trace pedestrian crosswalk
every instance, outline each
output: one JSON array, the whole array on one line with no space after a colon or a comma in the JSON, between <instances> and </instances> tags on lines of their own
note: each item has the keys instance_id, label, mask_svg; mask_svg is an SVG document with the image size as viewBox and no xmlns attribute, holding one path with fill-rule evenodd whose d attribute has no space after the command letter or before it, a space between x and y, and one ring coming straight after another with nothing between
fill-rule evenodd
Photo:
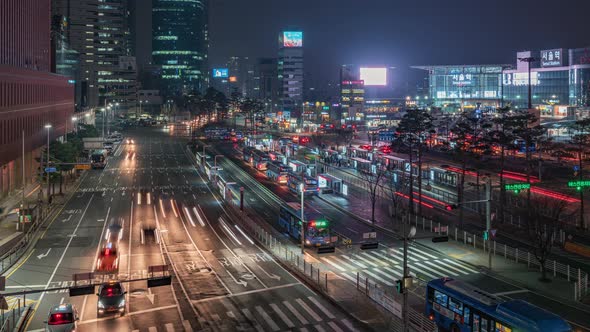
<instances>
[{"instance_id":1,"label":"pedestrian crosswalk","mask_svg":"<svg viewBox=\"0 0 590 332\"><path fill-rule=\"evenodd\" d=\"M287 300L276 299L257 301L250 303L242 303L227 298L196 302L194 304L198 312L203 314L198 318L200 325L204 328L210 328L214 330L225 330L230 327L232 331L322 331L331 332L358 331L350 319L345 317L338 317L337 313L330 310L327 305L323 304L321 299L315 296L303 296Z\"/></svg>"},{"instance_id":2,"label":"pedestrian crosswalk","mask_svg":"<svg viewBox=\"0 0 590 332\"><path fill-rule=\"evenodd\" d=\"M363 275L379 282L387 286L394 286L394 279L402 279L403 271L403 248L389 248L370 251L363 251L324 256L318 257L319 261L327 266L339 275L355 283L357 282L357 271ZM476 269L450 258L440 257L436 254L411 245L408 249L408 264L412 275L420 279L427 280L443 277L459 277L467 275L479 273Z\"/></svg>"},{"instance_id":3,"label":"pedestrian crosswalk","mask_svg":"<svg viewBox=\"0 0 590 332\"><path fill-rule=\"evenodd\" d=\"M157 326L151 326L146 328L138 329L134 329L130 331L134 332L175 332L179 331L192 332L193 330L188 320L185 320L181 323L165 323L161 325Z\"/></svg>"}]
</instances>

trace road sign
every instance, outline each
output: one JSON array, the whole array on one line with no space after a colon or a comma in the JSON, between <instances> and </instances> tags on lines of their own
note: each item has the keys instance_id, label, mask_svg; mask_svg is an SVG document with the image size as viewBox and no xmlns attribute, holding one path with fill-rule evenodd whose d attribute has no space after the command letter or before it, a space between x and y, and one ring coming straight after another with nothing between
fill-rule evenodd
<instances>
[{"instance_id":1,"label":"road sign","mask_svg":"<svg viewBox=\"0 0 590 332\"><path fill-rule=\"evenodd\" d=\"M20 218L20 222L23 223L30 223L32 219L32 216L30 215L21 215Z\"/></svg>"},{"instance_id":2,"label":"road sign","mask_svg":"<svg viewBox=\"0 0 590 332\"><path fill-rule=\"evenodd\" d=\"M579 165L574 165L573 168L574 171L577 172L580 170Z\"/></svg>"},{"instance_id":3,"label":"road sign","mask_svg":"<svg viewBox=\"0 0 590 332\"><path fill-rule=\"evenodd\" d=\"M74 167L75 169L80 170L88 170L92 167L91 166L90 164L76 164Z\"/></svg>"},{"instance_id":4,"label":"road sign","mask_svg":"<svg viewBox=\"0 0 590 332\"><path fill-rule=\"evenodd\" d=\"M490 231L489 231L492 238L495 238L497 231L497 229L490 229Z\"/></svg>"},{"instance_id":5,"label":"road sign","mask_svg":"<svg viewBox=\"0 0 590 332\"><path fill-rule=\"evenodd\" d=\"M586 187L590 186L590 180L578 180L576 181L569 181L568 183L568 187L574 187L578 189L581 189L582 187Z\"/></svg>"},{"instance_id":6,"label":"road sign","mask_svg":"<svg viewBox=\"0 0 590 332\"><path fill-rule=\"evenodd\" d=\"M45 170L46 173L53 173L57 171L58 170L54 167L46 167Z\"/></svg>"},{"instance_id":7,"label":"road sign","mask_svg":"<svg viewBox=\"0 0 590 332\"><path fill-rule=\"evenodd\" d=\"M374 239L376 238L376 234L378 233L375 232L366 232L368 233L363 233L363 239Z\"/></svg>"},{"instance_id":8,"label":"road sign","mask_svg":"<svg viewBox=\"0 0 590 332\"><path fill-rule=\"evenodd\" d=\"M509 190L513 191L517 193L521 190L525 190L530 189L531 186L530 183L514 183L510 184L505 184L504 187L505 190Z\"/></svg>"}]
</instances>

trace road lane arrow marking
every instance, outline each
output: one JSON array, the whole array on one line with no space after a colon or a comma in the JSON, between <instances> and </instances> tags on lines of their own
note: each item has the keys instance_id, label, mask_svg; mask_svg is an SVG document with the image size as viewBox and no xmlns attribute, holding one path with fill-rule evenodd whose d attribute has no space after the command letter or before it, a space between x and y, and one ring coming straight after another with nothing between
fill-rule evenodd
<instances>
[{"instance_id":1,"label":"road lane arrow marking","mask_svg":"<svg viewBox=\"0 0 590 332\"><path fill-rule=\"evenodd\" d=\"M47 257L50 252L52 248L49 248L47 252L44 254L37 255L37 258L40 259Z\"/></svg>"},{"instance_id":2,"label":"road lane arrow marking","mask_svg":"<svg viewBox=\"0 0 590 332\"><path fill-rule=\"evenodd\" d=\"M148 294L147 292L146 296L152 305L154 304L155 295L153 294L152 293L150 288L148 288Z\"/></svg>"},{"instance_id":3,"label":"road lane arrow marking","mask_svg":"<svg viewBox=\"0 0 590 332\"><path fill-rule=\"evenodd\" d=\"M273 279L278 280L282 279L281 278L281 277L272 273L267 272L266 270L262 268L263 267L258 264L257 265L261 271L262 270L269 278Z\"/></svg>"},{"instance_id":4,"label":"road lane arrow marking","mask_svg":"<svg viewBox=\"0 0 590 332\"><path fill-rule=\"evenodd\" d=\"M62 219L62 223L66 223L65 222L70 220L72 216L71 213L67 219Z\"/></svg>"}]
</instances>

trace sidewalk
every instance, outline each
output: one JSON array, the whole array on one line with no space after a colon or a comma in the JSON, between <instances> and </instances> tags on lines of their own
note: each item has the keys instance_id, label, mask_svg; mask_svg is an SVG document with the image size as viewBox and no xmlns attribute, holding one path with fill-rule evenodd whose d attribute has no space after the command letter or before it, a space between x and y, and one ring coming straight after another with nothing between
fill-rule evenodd
<instances>
[{"instance_id":1,"label":"sidewalk","mask_svg":"<svg viewBox=\"0 0 590 332\"><path fill-rule=\"evenodd\" d=\"M582 305L573 300L574 290L574 283L559 276L554 276L554 272L549 270L546 275L552 280L551 284L539 281L541 275L539 269L529 267L536 264L518 263L514 259L504 258L503 252L497 252L493 257L492 271L488 270L488 262L489 256L488 252L474 247L473 242L465 243L450 239L449 242L433 243L430 239L438 234L428 231L429 227L421 224L417 227L416 243L441 253L443 255L448 256L469 264L491 275L514 284L520 285L524 288L536 291L552 298L556 298L577 305ZM369 195L355 186L349 186L348 197L329 195L322 195L320 199L344 211L367 224L372 224L369 220L371 213ZM398 235L401 227L401 221L397 220L395 225L388 213L389 207L385 199L381 198L377 201L375 211L375 227ZM414 226L414 220L410 223Z\"/></svg>"}]
</instances>

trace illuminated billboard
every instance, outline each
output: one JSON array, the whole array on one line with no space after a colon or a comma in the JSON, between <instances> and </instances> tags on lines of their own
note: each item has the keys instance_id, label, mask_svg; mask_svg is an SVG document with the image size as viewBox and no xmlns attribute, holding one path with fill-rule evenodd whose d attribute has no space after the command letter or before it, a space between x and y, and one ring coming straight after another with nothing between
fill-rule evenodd
<instances>
[{"instance_id":1,"label":"illuminated billboard","mask_svg":"<svg viewBox=\"0 0 590 332\"><path fill-rule=\"evenodd\" d=\"M372 68L360 67L360 79L364 81L365 86L383 86L387 85L387 68L382 67L378 68Z\"/></svg>"},{"instance_id":2,"label":"illuminated billboard","mask_svg":"<svg viewBox=\"0 0 590 332\"><path fill-rule=\"evenodd\" d=\"M228 68L216 68L212 71L214 79L215 78L228 78L229 74L229 72Z\"/></svg>"},{"instance_id":3,"label":"illuminated billboard","mask_svg":"<svg viewBox=\"0 0 590 332\"><path fill-rule=\"evenodd\" d=\"M541 53L541 67L553 67L562 66L564 62L563 56L564 54L564 50L562 49L554 49L552 50L542 50Z\"/></svg>"},{"instance_id":4,"label":"illuminated billboard","mask_svg":"<svg viewBox=\"0 0 590 332\"><path fill-rule=\"evenodd\" d=\"M283 47L302 47L303 45L303 32L299 31L284 31L283 34Z\"/></svg>"}]
</instances>

